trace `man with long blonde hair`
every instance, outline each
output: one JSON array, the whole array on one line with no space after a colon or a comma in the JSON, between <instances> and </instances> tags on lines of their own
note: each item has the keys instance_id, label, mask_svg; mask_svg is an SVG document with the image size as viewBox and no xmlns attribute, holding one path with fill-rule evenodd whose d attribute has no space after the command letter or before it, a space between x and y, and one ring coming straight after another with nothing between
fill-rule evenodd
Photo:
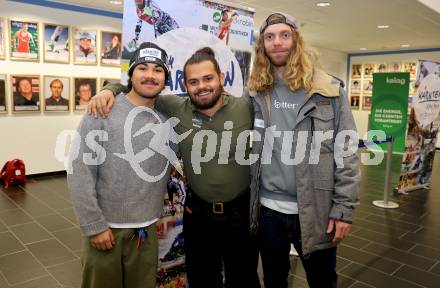
<instances>
[{"instance_id":1,"label":"man with long blonde hair","mask_svg":"<svg viewBox=\"0 0 440 288\"><path fill-rule=\"evenodd\" d=\"M343 158L342 165L335 165L339 150L345 148L345 136L341 147L335 140L337 133L344 131L356 131L355 125L347 99L343 93L341 81L321 71L318 65L316 54L306 48L304 41L298 29L298 23L292 16L281 13L275 13L268 16L261 26L259 38L256 43L252 70L248 83L248 87L255 111L254 122L254 133L261 137L254 137L252 153L260 156L258 161L252 165L251 206L251 228L258 228L259 244L266 288L280 288L287 287L287 280L290 267L289 252L292 243L296 249L305 269L309 286L313 288L337 287L336 260L336 246L348 233L351 225L354 206L358 204L357 194L360 180L359 161L355 153Z\"/></svg>"}]
</instances>

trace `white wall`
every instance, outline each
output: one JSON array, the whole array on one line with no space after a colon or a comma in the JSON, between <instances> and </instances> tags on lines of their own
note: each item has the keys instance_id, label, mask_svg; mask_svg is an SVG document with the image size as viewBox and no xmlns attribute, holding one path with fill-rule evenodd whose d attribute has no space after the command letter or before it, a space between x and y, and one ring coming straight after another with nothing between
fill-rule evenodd
<instances>
[{"instance_id":1,"label":"white wall","mask_svg":"<svg viewBox=\"0 0 440 288\"><path fill-rule=\"evenodd\" d=\"M396 62L414 62L418 60L429 60L440 61L440 50L435 52L431 52L396 54L381 55L361 56L351 56L350 66L354 64L374 64ZM360 137L364 139L368 128L368 118L371 111L353 110L354 117ZM436 147L440 149L440 138L438 138Z\"/></svg>"},{"instance_id":2,"label":"white wall","mask_svg":"<svg viewBox=\"0 0 440 288\"><path fill-rule=\"evenodd\" d=\"M347 73L347 53L342 52L329 49L321 47L313 47L318 51L320 58L320 62L324 70L328 73L334 76L339 78L345 82Z\"/></svg>"},{"instance_id":3,"label":"white wall","mask_svg":"<svg viewBox=\"0 0 440 288\"><path fill-rule=\"evenodd\" d=\"M27 174L43 173L64 170L63 164L57 161L54 156L55 143L58 134L65 129L76 129L83 114L78 112L60 113L42 113L12 114L9 106L9 114L0 114L0 165L9 160L15 158L23 159L27 166ZM122 19L80 13L32 5L0 0L0 17L17 20L36 21L42 23L64 24L84 28L119 32L122 31ZM32 74L77 77L120 78L120 69L112 67L90 66L85 66L69 64L53 64L40 62L40 63L9 61L0 60L0 74ZM10 97L9 84L9 78L7 84L7 97ZM40 30L40 47L42 47L42 34Z\"/></svg>"}]
</instances>

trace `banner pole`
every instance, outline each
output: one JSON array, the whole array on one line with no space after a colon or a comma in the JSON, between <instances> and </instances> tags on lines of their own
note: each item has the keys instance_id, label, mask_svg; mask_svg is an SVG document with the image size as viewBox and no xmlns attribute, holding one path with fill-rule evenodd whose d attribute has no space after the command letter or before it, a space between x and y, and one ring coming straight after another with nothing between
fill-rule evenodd
<instances>
[{"instance_id":1,"label":"banner pole","mask_svg":"<svg viewBox=\"0 0 440 288\"><path fill-rule=\"evenodd\" d=\"M391 188L391 178L392 158L392 154L394 138L391 136L387 144L387 151L386 170L385 177L384 194L384 198L383 200L379 200L373 201L373 205L383 208L397 208L400 206L396 203L391 201L389 201L389 192Z\"/></svg>"}]
</instances>

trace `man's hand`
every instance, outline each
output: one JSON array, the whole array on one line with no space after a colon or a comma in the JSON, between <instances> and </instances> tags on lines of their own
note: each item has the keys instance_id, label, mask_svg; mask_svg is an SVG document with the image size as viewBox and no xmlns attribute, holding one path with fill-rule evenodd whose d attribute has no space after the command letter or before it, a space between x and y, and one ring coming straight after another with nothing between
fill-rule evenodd
<instances>
[{"instance_id":1,"label":"man's hand","mask_svg":"<svg viewBox=\"0 0 440 288\"><path fill-rule=\"evenodd\" d=\"M349 235L349 231L351 226L351 224L344 222L332 219L330 219L326 233L329 234L333 232L335 229L335 234L332 243L337 244Z\"/></svg>"},{"instance_id":2,"label":"man's hand","mask_svg":"<svg viewBox=\"0 0 440 288\"><path fill-rule=\"evenodd\" d=\"M99 234L90 237L90 242L93 247L99 250L110 250L114 246L116 242L111 230L112 229L108 229L103 232Z\"/></svg>"},{"instance_id":3,"label":"man's hand","mask_svg":"<svg viewBox=\"0 0 440 288\"><path fill-rule=\"evenodd\" d=\"M92 98L89 103L87 108L87 112L92 115L96 118L98 118L98 116L102 118L106 118L110 112L115 100L115 98L113 94L110 90L101 90L96 96L92 97Z\"/></svg>"}]
</instances>

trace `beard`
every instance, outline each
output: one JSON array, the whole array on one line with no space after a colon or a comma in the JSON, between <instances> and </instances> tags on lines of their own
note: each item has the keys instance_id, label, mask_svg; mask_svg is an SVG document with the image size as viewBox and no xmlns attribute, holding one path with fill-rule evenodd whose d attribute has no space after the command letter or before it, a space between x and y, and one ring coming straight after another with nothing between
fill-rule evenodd
<instances>
[{"instance_id":1,"label":"beard","mask_svg":"<svg viewBox=\"0 0 440 288\"><path fill-rule=\"evenodd\" d=\"M193 95L189 94L191 102L197 109L202 110L208 109L213 107L219 100L223 92L223 88L220 84L217 89L211 88L209 88L201 90L196 91ZM213 94L212 98L205 100L199 101L201 100L197 100L197 95L206 92L213 93Z\"/></svg>"}]
</instances>

